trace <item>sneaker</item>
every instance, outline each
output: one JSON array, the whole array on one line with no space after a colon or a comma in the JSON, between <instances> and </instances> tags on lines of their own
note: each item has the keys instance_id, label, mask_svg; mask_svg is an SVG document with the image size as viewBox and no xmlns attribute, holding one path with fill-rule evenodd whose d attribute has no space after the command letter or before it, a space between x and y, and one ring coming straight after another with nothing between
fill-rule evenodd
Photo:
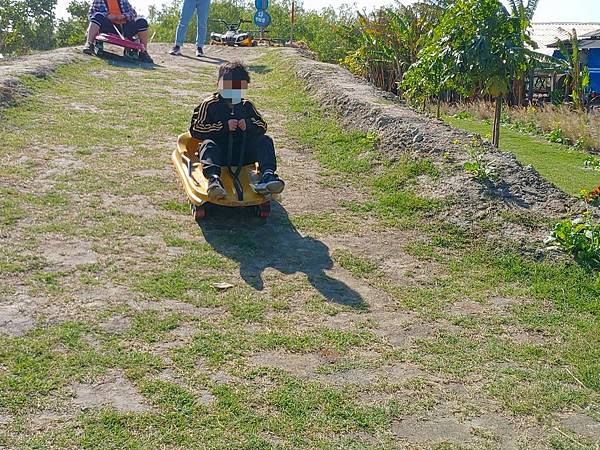
<instances>
[{"instance_id":1,"label":"sneaker","mask_svg":"<svg viewBox=\"0 0 600 450\"><path fill-rule=\"evenodd\" d=\"M204 55L203 48L201 47L197 47L196 54L197 57L203 57Z\"/></svg>"},{"instance_id":2,"label":"sneaker","mask_svg":"<svg viewBox=\"0 0 600 450\"><path fill-rule=\"evenodd\" d=\"M180 46L176 45L175 45L169 53L174 56L178 56L182 55L181 48Z\"/></svg>"},{"instance_id":3,"label":"sneaker","mask_svg":"<svg viewBox=\"0 0 600 450\"><path fill-rule=\"evenodd\" d=\"M273 171L269 170L262 175L260 182L253 186L257 192L261 193L261 192L265 193L278 194L284 190L285 184Z\"/></svg>"},{"instance_id":4,"label":"sneaker","mask_svg":"<svg viewBox=\"0 0 600 450\"><path fill-rule=\"evenodd\" d=\"M209 181L208 186L207 192L208 196L211 201L220 200L226 197L227 195L219 176L212 176Z\"/></svg>"},{"instance_id":5,"label":"sneaker","mask_svg":"<svg viewBox=\"0 0 600 450\"><path fill-rule=\"evenodd\" d=\"M150 55L149 55L147 51L143 51L145 52L140 52L139 56L139 60L144 63L146 63L153 64L154 62Z\"/></svg>"},{"instance_id":6,"label":"sneaker","mask_svg":"<svg viewBox=\"0 0 600 450\"><path fill-rule=\"evenodd\" d=\"M95 53L95 46L93 43L87 42L82 50L84 54L90 55L94 55Z\"/></svg>"}]
</instances>

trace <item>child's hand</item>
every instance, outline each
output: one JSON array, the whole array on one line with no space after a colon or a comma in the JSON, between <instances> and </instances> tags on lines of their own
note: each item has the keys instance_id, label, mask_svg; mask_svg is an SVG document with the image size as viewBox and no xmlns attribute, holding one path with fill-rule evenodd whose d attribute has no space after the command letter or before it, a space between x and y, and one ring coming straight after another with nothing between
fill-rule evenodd
<instances>
[{"instance_id":1,"label":"child's hand","mask_svg":"<svg viewBox=\"0 0 600 450\"><path fill-rule=\"evenodd\" d=\"M239 125L239 121L235 119L230 119L228 122L229 129L231 132L236 131Z\"/></svg>"},{"instance_id":2,"label":"child's hand","mask_svg":"<svg viewBox=\"0 0 600 450\"><path fill-rule=\"evenodd\" d=\"M242 131L246 131L247 127L247 125L245 119L242 119L238 121L238 126Z\"/></svg>"}]
</instances>

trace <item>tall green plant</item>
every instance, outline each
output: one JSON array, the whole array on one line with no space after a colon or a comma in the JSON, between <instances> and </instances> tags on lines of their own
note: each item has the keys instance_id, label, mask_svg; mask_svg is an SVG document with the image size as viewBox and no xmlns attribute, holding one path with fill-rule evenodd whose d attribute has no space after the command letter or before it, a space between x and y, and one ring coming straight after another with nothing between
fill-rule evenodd
<instances>
[{"instance_id":1,"label":"tall green plant","mask_svg":"<svg viewBox=\"0 0 600 450\"><path fill-rule=\"evenodd\" d=\"M587 67L582 67L580 56L579 43L577 32L574 28L569 35L569 43L568 47L562 40L558 42L559 49L562 55L566 58L563 65L567 74L568 82L568 87L570 91L570 96L576 109L583 111L585 103L584 99L585 93L585 89L589 86L590 80L590 76Z\"/></svg>"},{"instance_id":2,"label":"tall green plant","mask_svg":"<svg viewBox=\"0 0 600 450\"><path fill-rule=\"evenodd\" d=\"M409 67L417 61L417 57L420 51L426 44L430 34L442 12L442 8L424 3L416 3L409 6L401 5L395 8L383 8L371 14L360 14L354 26L346 30L349 41L354 48L344 60L344 64L353 72L365 77L382 89L395 91Z\"/></svg>"},{"instance_id":3,"label":"tall green plant","mask_svg":"<svg viewBox=\"0 0 600 450\"><path fill-rule=\"evenodd\" d=\"M60 19L56 31L56 44L58 47L73 46L84 43L85 39L85 35L88 25L88 20L89 2L85 0L72 0L67 9L69 16L67 19Z\"/></svg>"},{"instance_id":4,"label":"tall green plant","mask_svg":"<svg viewBox=\"0 0 600 450\"><path fill-rule=\"evenodd\" d=\"M536 50L538 46L531 36L531 23L539 2L538 0L528 0L525 4L525 0L509 0L510 10L510 17L512 24L518 32L518 46L525 49L530 48ZM516 71L513 86L514 96L518 106L522 106L525 95L525 77L532 63L539 58L537 55L532 55L522 51L521 55L525 60L520 69Z\"/></svg>"}]
</instances>

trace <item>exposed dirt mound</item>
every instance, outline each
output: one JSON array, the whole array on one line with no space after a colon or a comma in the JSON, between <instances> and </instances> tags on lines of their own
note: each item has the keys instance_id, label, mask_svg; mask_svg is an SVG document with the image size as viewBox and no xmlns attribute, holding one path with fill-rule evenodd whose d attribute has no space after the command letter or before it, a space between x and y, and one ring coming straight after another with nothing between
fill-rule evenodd
<instances>
[{"instance_id":1,"label":"exposed dirt mound","mask_svg":"<svg viewBox=\"0 0 600 450\"><path fill-rule=\"evenodd\" d=\"M63 48L61 49L24 56L18 59L18 63L13 63L11 59L0 64L0 111L4 108L13 104L21 98L27 95L27 90L23 85L20 79L23 76L33 76L39 78L44 78L49 74L56 70L59 66L83 58L82 54L74 48Z\"/></svg>"},{"instance_id":2,"label":"exposed dirt mound","mask_svg":"<svg viewBox=\"0 0 600 450\"><path fill-rule=\"evenodd\" d=\"M310 92L321 103L334 109L342 115L345 126L363 131L376 132L380 139L379 150L384 152L393 160L407 154L417 157L431 159L442 172L442 176L433 182L425 178L419 181L419 194L428 197L450 199L452 204L443 213L451 222L463 225L472 224L482 220L498 221L501 211L518 213L529 211L541 219L555 219L563 215L577 204L575 200L544 179L531 166L525 167L512 154L496 150L479 137L452 128L441 121L415 111L404 104L391 94L380 91L365 81L357 79L347 70L335 65L317 62L301 56L297 63L298 75L306 81ZM479 183L461 168L469 158L468 148L475 143L486 151L484 158L495 169L501 180L496 183ZM532 236L537 241L546 230L523 229L518 223L502 228L501 234L513 236Z\"/></svg>"}]
</instances>

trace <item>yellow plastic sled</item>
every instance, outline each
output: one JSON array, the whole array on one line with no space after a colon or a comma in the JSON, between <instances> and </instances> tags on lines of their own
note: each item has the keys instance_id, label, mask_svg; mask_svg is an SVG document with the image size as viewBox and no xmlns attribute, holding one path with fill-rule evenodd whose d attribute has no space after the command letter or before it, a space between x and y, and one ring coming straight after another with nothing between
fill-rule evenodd
<instances>
[{"instance_id":1,"label":"yellow plastic sled","mask_svg":"<svg viewBox=\"0 0 600 450\"><path fill-rule=\"evenodd\" d=\"M197 220L204 218L206 214L205 206L209 203L208 193L207 195L208 180L204 177L199 159L199 148L201 141L194 138L187 132L178 137L177 149L172 153L172 159L178 175L182 182L192 209L193 216ZM240 184L243 189L243 199L239 198L235 188L233 179L229 171L224 168L221 177L227 196L223 199L209 202L218 205L230 207L254 207L258 217L266 218L270 215L272 196L266 196L255 192L251 185L257 183L260 177L256 163L242 167L239 177ZM234 172L237 168L231 167Z\"/></svg>"}]
</instances>

